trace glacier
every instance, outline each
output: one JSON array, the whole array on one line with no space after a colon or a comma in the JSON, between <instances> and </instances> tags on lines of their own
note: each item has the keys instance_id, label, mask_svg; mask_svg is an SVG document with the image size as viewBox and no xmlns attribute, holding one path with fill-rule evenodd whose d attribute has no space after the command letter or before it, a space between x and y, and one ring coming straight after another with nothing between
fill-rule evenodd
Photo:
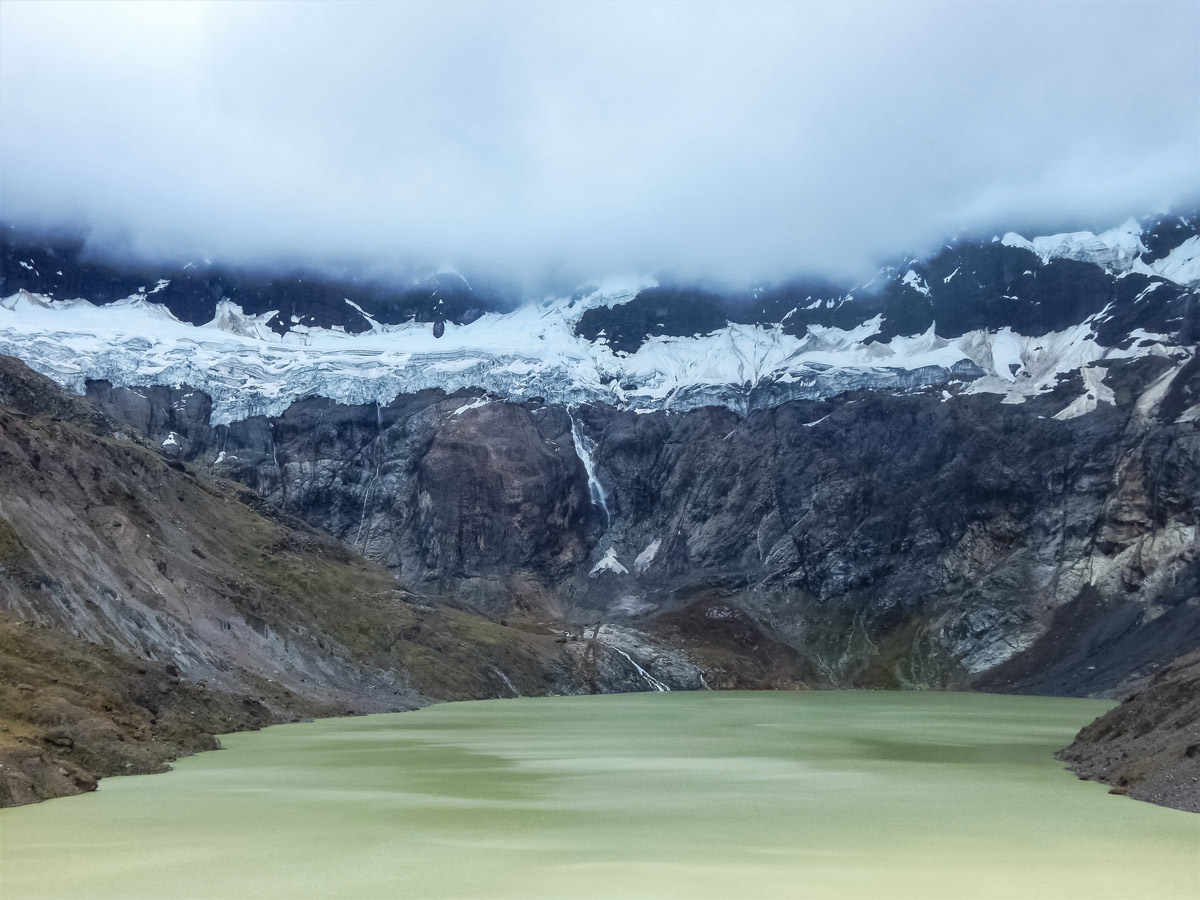
<instances>
[{"instance_id":1,"label":"glacier","mask_svg":"<svg viewBox=\"0 0 1200 900\"><path fill-rule=\"evenodd\" d=\"M593 342L575 334L575 325L586 308L624 303L637 295L637 286L621 290L601 289L581 299L555 299L528 304L506 314L489 313L464 326L446 322L443 338L435 338L428 324L373 325L366 333L297 326L283 336L269 329L272 313L251 316L224 299L210 322L197 327L179 320L141 294L101 307L82 300L56 300L22 291L0 301L0 353L16 356L65 387L83 394L88 380L106 380L116 386L185 385L205 391L212 399L212 425L227 424L254 416L278 416L296 400L319 395L347 405L391 402L395 397L427 389L473 389L503 400L537 399L570 406L598 402L636 411L681 411L707 405L723 405L742 413L796 399L819 399L858 389L911 390L957 383L959 392L999 392L1011 403L1052 389L1061 375L1107 358L1155 354L1180 360L1191 353L1164 335L1146 335L1127 350L1100 346L1093 338L1098 315L1064 332L1032 336L1006 330L972 332L947 340L932 327L922 334L872 341L882 327L878 315L850 329L810 325L802 336L786 334L781 326L730 324L711 333L684 337L653 336L633 353L611 350L603 337Z\"/></svg>"},{"instance_id":2,"label":"glacier","mask_svg":"<svg viewBox=\"0 0 1200 900\"><path fill-rule=\"evenodd\" d=\"M212 397L212 425L228 424L255 416L278 416L298 399L321 396L347 405L391 403L397 396L429 389L483 393L477 401L538 399L571 407L598 402L637 412L678 411L719 404L742 414L797 399L821 399L860 389L907 391L936 388L948 400L960 394L994 393L1010 404L1053 389L1065 373L1081 371L1089 400L1071 404L1060 415L1078 415L1111 398L1093 364L1111 358L1157 355L1182 363L1195 352L1168 335L1137 332L1113 346L1101 346L1096 337L1108 309L1062 331L1027 336L1006 328L972 331L950 339L937 335L936 322L923 333L880 339L885 324L878 315L847 329L809 324L802 335L790 334L781 324L728 324L707 334L647 337L633 353L613 348L602 333L592 341L576 332L581 318L588 309L624 305L657 282L646 276L613 277L580 294L527 303L508 313L488 312L466 325L446 321L440 337L428 323L382 324L349 299L369 327L358 334L291 321L282 335L271 327L277 311L251 315L229 299L218 300L212 320L200 326L178 320L164 305L148 299L170 282L162 280L122 300L104 305L21 290L0 300L0 353L13 355L67 388L82 394L89 380L106 380L117 387L190 386ZM1142 229L1133 219L1109 231L1068 233L1028 239L1011 232L992 240L1036 253L1041 260L1070 259L1098 265L1117 277L1136 273L1156 278L1136 299L1137 303L1166 279L1184 287L1200 284L1200 237L1190 237L1162 258L1146 262ZM911 268L896 280L919 294L930 296L931 285ZM592 502L604 506L604 488L592 483Z\"/></svg>"},{"instance_id":3,"label":"glacier","mask_svg":"<svg viewBox=\"0 0 1200 900\"><path fill-rule=\"evenodd\" d=\"M1007 246L1021 248L1034 253L1045 263L1053 259L1065 259L1094 264L1114 274L1133 273L1164 278L1184 286L1200 285L1200 236L1190 237L1164 257L1152 262L1145 262L1146 247L1142 241L1143 231L1135 219L1129 219L1121 226L1096 234L1088 231L1056 234L1028 239L1011 231L1000 238L994 238Z\"/></svg>"}]
</instances>

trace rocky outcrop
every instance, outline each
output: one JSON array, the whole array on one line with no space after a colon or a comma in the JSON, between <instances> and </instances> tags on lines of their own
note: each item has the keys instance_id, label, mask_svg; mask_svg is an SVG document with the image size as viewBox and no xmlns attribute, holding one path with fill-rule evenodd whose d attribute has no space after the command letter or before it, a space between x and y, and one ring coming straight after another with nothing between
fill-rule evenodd
<instances>
[{"instance_id":1,"label":"rocky outcrop","mask_svg":"<svg viewBox=\"0 0 1200 900\"><path fill-rule=\"evenodd\" d=\"M1081 731L1073 744L1059 755L1082 777L1111 784L1114 792L1187 811L1200 812L1200 652L1192 652L1165 666L1114 709Z\"/></svg>"}]
</instances>

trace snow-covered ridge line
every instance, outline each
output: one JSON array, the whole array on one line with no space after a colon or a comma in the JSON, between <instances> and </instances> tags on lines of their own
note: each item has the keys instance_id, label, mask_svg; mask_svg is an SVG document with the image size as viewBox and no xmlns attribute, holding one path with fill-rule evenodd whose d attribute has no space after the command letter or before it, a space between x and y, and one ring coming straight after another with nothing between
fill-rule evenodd
<instances>
[{"instance_id":1,"label":"snow-covered ridge line","mask_svg":"<svg viewBox=\"0 0 1200 900\"><path fill-rule=\"evenodd\" d=\"M575 326L586 309L627 303L645 284L611 285L582 298L547 300L505 314L489 313L465 326L447 322L441 339L425 324L375 325L355 336L336 329L297 327L282 336L269 329L272 313L250 316L228 300L220 302L213 320L201 327L182 322L141 294L99 308L83 300L58 301L22 291L0 301L0 352L16 356L66 387L82 393L88 379L104 379L118 386L189 385L207 392L213 400L213 424L226 424L256 415L277 416L296 400L316 395L347 404L388 403L397 396L435 387L450 392L470 387L516 401L538 397L559 404L602 402L633 410L682 410L705 405L724 405L742 412L800 398L822 398L861 388L906 390L961 380L967 392L1002 392L1011 403L1054 387L1059 375L1106 357L1155 354L1170 356L1188 355L1164 336L1150 336L1124 352L1096 344L1092 319L1064 332L1032 337L1002 329L997 332L975 331L950 340L938 336L934 326L922 334L871 342L883 324L878 316L848 330L811 325L803 336L787 335L780 326L730 324L708 335L648 338L635 353L614 352L603 339L591 342L575 334Z\"/></svg>"},{"instance_id":2,"label":"snow-covered ridge line","mask_svg":"<svg viewBox=\"0 0 1200 900\"><path fill-rule=\"evenodd\" d=\"M1142 241L1142 229L1135 219L1129 219L1122 225L1097 234L1090 232L1076 232L1037 237L1028 240L1012 232L1005 234L1001 240L1004 245L1026 249L1036 254L1045 262L1057 258L1093 263L1111 270L1123 271L1129 269L1140 255L1147 251Z\"/></svg>"},{"instance_id":3,"label":"snow-covered ridge line","mask_svg":"<svg viewBox=\"0 0 1200 900\"><path fill-rule=\"evenodd\" d=\"M1095 264L1115 274L1132 273L1164 278L1184 286L1200 284L1200 237L1191 237L1175 248L1164 258L1148 263L1141 257L1148 251L1142 240L1143 229L1132 217L1121 225L1098 234L1086 231L1035 237L1029 240L1011 231L998 240L1006 246L1022 248L1034 253L1046 264L1053 259L1066 259Z\"/></svg>"}]
</instances>

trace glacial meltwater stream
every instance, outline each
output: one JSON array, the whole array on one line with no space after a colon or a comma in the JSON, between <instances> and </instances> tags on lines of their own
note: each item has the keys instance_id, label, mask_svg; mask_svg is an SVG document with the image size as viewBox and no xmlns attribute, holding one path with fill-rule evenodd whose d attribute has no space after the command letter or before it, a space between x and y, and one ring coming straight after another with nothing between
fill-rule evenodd
<instances>
[{"instance_id":1,"label":"glacial meltwater stream","mask_svg":"<svg viewBox=\"0 0 1200 900\"><path fill-rule=\"evenodd\" d=\"M1110 795L1102 785L1078 782L1052 755L1107 706L1104 702L964 694L808 692L802 693L670 693L458 703L403 714L323 721L225 737L225 750L185 759L166 775L105 779L96 793L0 812L0 895L6 900L33 898L195 898L353 898L476 898L480 900L687 898L858 900L1020 898L1196 900L1200 893L1200 817Z\"/></svg>"}]
</instances>

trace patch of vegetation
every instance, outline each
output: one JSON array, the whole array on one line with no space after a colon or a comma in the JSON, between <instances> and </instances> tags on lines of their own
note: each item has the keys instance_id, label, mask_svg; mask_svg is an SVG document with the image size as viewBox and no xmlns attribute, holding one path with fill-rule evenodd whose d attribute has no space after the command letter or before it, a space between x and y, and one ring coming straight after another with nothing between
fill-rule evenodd
<instances>
[{"instance_id":1,"label":"patch of vegetation","mask_svg":"<svg viewBox=\"0 0 1200 900\"><path fill-rule=\"evenodd\" d=\"M15 530L9 522L0 516L0 564L5 570L28 571L32 566L32 558Z\"/></svg>"},{"instance_id":2,"label":"patch of vegetation","mask_svg":"<svg viewBox=\"0 0 1200 900\"><path fill-rule=\"evenodd\" d=\"M213 735L338 711L303 699L275 685L257 684L261 697L238 696L183 681L173 666L132 657L104 645L72 638L56 631L0 613L0 807L93 790L98 778L111 775L161 772L178 756L217 747Z\"/></svg>"},{"instance_id":3,"label":"patch of vegetation","mask_svg":"<svg viewBox=\"0 0 1200 900\"><path fill-rule=\"evenodd\" d=\"M874 641L874 652L867 657L860 678L862 687L889 690L937 689L964 683L966 674L959 665L948 658L938 643L930 634L930 624L924 616L914 614L879 634Z\"/></svg>"}]
</instances>

